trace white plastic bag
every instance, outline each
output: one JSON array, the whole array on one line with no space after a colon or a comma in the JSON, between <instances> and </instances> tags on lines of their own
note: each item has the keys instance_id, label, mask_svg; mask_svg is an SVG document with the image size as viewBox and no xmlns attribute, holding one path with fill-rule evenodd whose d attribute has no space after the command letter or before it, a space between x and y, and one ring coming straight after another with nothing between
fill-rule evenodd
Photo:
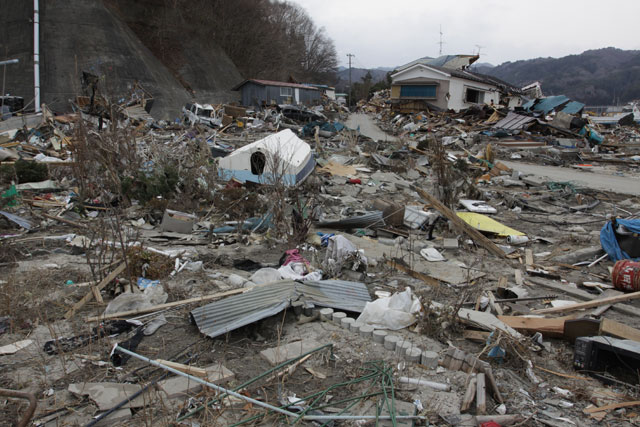
<instances>
[{"instance_id":1,"label":"white plastic bag","mask_svg":"<svg viewBox=\"0 0 640 427\"><path fill-rule=\"evenodd\" d=\"M407 287L403 292L397 293L389 297L380 298L372 302L368 302L360 315L356 321L370 325L377 329L384 329L397 330L405 328L415 323L417 319L415 315L420 312L420 301L412 294L411 289Z\"/></svg>"}]
</instances>

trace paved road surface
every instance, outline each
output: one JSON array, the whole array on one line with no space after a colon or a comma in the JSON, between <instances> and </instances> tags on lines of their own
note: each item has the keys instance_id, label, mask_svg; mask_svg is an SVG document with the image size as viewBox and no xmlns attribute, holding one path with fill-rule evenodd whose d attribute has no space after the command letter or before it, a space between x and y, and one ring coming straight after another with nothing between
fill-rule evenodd
<instances>
[{"instance_id":1,"label":"paved road surface","mask_svg":"<svg viewBox=\"0 0 640 427\"><path fill-rule=\"evenodd\" d=\"M387 134L380 129L369 115L360 113L350 114L346 124L346 126L352 129L356 129L360 126L360 133L376 141L395 141L396 137Z\"/></svg>"},{"instance_id":2,"label":"paved road surface","mask_svg":"<svg viewBox=\"0 0 640 427\"><path fill-rule=\"evenodd\" d=\"M562 182L572 182L579 186L590 188L603 191L610 191L618 193L640 196L640 178L612 175L604 173L583 171L565 167L549 166L545 166L527 163L500 160L501 162L512 168L519 170L524 174L532 174L549 178L550 180ZM383 132L375 123L371 116L364 114L351 114L348 119L346 125L354 129L360 126L360 132L364 135L379 141L394 141L396 138Z\"/></svg>"},{"instance_id":3,"label":"paved road surface","mask_svg":"<svg viewBox=\"0 0 640 427\"><path fill-rule=\"evenodd\" d=\"M501 162L513 169L518 170L524 174L532 174L549 178L554 181L564 182L568 181L573 182L580 186L591 188L597 190L610 191L618 193L640 196L640 179L627 176L619 176L596 172L588 172L565 167L551 166L544 166L533 164L501 160Z\"/></svg>"}]
</instances>

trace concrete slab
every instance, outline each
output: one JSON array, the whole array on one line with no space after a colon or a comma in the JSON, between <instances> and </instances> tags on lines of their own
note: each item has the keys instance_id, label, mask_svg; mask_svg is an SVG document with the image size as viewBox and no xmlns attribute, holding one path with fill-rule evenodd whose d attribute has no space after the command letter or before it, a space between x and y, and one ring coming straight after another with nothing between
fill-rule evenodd
<instances>
[{"instance_id":1,"label":"concrete slab","mask_svg":"<svg viewBox=\"0 0 640 427\"><path fill-rule=\"evenodd\" d=\"M312 340L303 340L264 350L260 352L261 356L269 362L273 367L283 362L299 356L302 354L321 346L322 344Z\"/></svg>"},{"instance_id":2,"label":"concrete slab","mask_svg":"<svg viewBox=\"0 0 640 427\"><path fill-rule=\"evenodd\" d=\"M105 382L101 383L78 383L69 385L67 390L72 393L80 395L88 395L90 399L96 403L101 411L109 410L117 404L128 397L133 395L141 389L139 385L124 383L112 383ZM123 408L135 408L145 406L145 402L149 402L149 399L142 394L123 406Z\"/></svg>"},{"instance_id":3,"label":"concrete slab","mask_svg":"<svg viewBox=\"0 0 640 427\"><path fill-rule=\"evenodd\" d=\"M158 383L159 388L166 394L169 399L185 399L199 392L203 386L199 383L185 377L179 376L174 376L159 382ZM234 373L219 363L204 368L208 374L207 378L202 378L214 384L223 384L229 381L235 377Z\"/></svg>"}]
</instances>

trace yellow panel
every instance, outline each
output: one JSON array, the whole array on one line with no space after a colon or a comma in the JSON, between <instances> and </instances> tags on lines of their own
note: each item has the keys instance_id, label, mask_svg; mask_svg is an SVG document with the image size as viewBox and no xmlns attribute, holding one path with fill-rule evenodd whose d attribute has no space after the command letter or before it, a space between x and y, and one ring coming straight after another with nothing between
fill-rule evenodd
<instances>
[{"instance_id":1,"label":"yellow panel","mask_svg":"<svg viewBox=\"0 0 640 427\"><path fill-rule=\"evenodd\" d=\"M396 99L400 97L400 91L401 87L398 85L392 85L391 88L391 98Z\"/></svg>"},{"instance_id":2,"label":"yellow panel","mask_svg":"<svg viewBox=\"0 0 640 427\"><path fill-rule=\"evenodd\" d=\"M512 235L517 236L522 236L526 234L506 226L485 215L472 212L457 212L456 214L468 224L478 230L481 231L497 234L500 236L508 236Z\"/></svg>"}]
</instances>

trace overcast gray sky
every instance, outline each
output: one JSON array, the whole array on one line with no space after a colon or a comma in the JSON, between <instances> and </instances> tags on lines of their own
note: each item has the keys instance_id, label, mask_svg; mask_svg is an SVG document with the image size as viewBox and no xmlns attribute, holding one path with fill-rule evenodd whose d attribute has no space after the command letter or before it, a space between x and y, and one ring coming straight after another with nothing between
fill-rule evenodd
<instances>
[{"instance_id":1,"label":"overcast gray sky","mask_svg":"<svg viewBox=\"0 0 640 427\"><path fill-rule=\"evenodd\" d=\"M445 1L407 0L292 0L304 7L319 27L324 27L334 41L341 65L347 65L347 53L355 54L354 66L364 68L391 67L403 64L424 56L439 56L439 26L442 25L443 39L443 54L474 54L480 49L480 62L488 62L497 65L504 62L541 57L558 57L581 53L586 50L612 46L623 49L640 49L640 0L538 0L534 1L512 0L461 0Z\"/></svg>"}]
</instances>

